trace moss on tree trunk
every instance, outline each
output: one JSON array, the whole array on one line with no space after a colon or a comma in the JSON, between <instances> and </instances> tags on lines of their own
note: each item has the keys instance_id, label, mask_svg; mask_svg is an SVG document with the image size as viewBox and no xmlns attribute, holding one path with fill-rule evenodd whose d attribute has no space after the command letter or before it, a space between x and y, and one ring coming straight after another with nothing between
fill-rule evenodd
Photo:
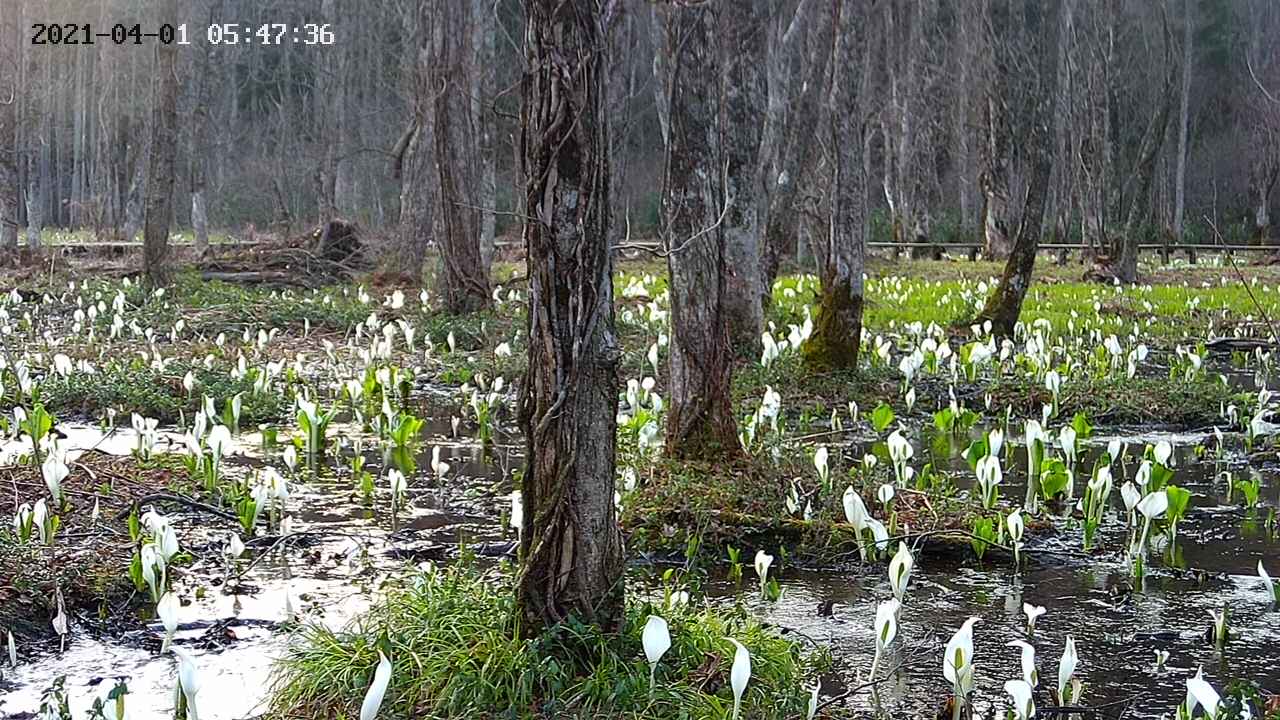
<instances>
[{"instance_id":1,"label":"moss on tree trunk","mask_svg":"<svg viewBox=\"0 0 1280 720\"><path fill-rule=\"evenodd\" d=\"M848 280L837 283L831 283L824 286L818 311L815 320L814 332L802 348L803 357L808 365L822 369L856 369L859 353L863 299L860 293L854 294Z\"/></svg>"}]
</instances>

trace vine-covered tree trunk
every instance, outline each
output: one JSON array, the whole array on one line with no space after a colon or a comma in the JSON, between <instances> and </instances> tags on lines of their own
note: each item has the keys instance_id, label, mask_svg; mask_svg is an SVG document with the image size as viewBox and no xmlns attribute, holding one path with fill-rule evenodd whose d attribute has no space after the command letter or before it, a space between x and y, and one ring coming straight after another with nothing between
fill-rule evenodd
<instances>
[{"instance_id":1,"label":"vine-covered tree trunk","mask_svg":"<svg viewBox=\"0 0 1280 720\"><path fill-rule=\"evenodd\" d=\"M1048 192L1053 170L1054 147L1053 118L1058 103L1056 62L1059 34L1058 25L1062 2L1052 2L1046 8L1035 3L1027 4L1028 32L1037 37L1038 69L1035 87L1028 92L1029 116L1032 120L1031 139L1032 169L1017 233L1000 282L992 291L977 322L991 320L993 333L1011 337L1031 281L1043 223Z\"/></svg>"},{"instance_id":2,"label":"vine-covered tree trunk","mask_svg":"<svg viewBox=\"0 0 1280 720\"><path fill-rule=\"evenodd\" d=\"M472 93L476 91L470 60L470 12L462 13L448 0L435 4L433 32L434 57L432 65L435 81L428 89L433 93L435 160L440 192L439 207L441 232L437 239L441 257L440 286L446 310L455 313L473 312L488 306L491 301L488 271L481 245L483 225L480 191L482 175L480 148L473 116Z\"/></svg>"},{"instance_id":3,"label":"vine-covered tree trunk","mask_svg":"<svg viewBox=\"0 0 1280 720\"><path fill-rule=\"evenodd\" d=\"M724 228L725 159L720 147L719 98L720 65L715 34L720 5L714 2L694 6L668 5L666 11L666 39L659 51L673 81L669 85L669 124L663 197L663 236L668 249L671 300L670 379L671 400L667 418L666 449L672 456L688 458L721 458L739 447L730 396L732 360L725 305L727 274Z\"/></svg>"},{"instance_id":4,"label":"vine-covered tree trunk","mask_svg":"<svg viewBox=\"0 0 1280 720\"><path fill-rule=\"evenodd\" d=\"M863 302L864 228L866 193L863 163L862 115L858 98L857 53L858 9L860 2L840 1L832 51L832 75L830 93L831 146L835 161L830 205L831 221L821 274L822 293L813 334L803 347L804 357L809 364L823 368L856 369L861 337Z\"/></svg>"},{"instance_id":5,"label":"vine-covered tree trunk","mask_svg":"<svg viewBox=\"0 0 1280 720\"><path fill-rule=\"evenodd\" d=\"M608 21L597 0L526 0L525 50L528 67L523 79L522 148L529 214L524 227L529 279L528 373L523 388L521 417L527 445L527 464L521 486L524 522L517 594L523 635L534 636L571 617L611 633L620 630L623 619L623 542L613 506L620 348L614 331L612 263L608 229L610 209L608 121L605 111L606 45L603 33Z\"/></svg>"},{"instance_id":6,"label":"vine-covered tree trunk","mask_svg":"<svg viewBox=\"0 0 1280 720\"><path fill-rule=\"evenodd\" d=\"M165 286L169 280L169 270L167 266L169 226L173 216L173 193L178 136L177 129L177 101L179 90L176 62L177 44L157 44L157 65L153 79L151 141L144 224L144 270L148 283L154 287ZM163 13L166 22L177 23L177 0L165 0Z\"/></svg>"},{"instance_id":7,"label":"vine-covered tree trunk","mask_svg":"<svg viewBox=\"0 0 1280 720\"><path fill-rule=\"evenodd\" d=\"M724 229L727 278L724 305L732 348L741 356L755 358L759 353L763 323L763 309L761 303L761 210L762 180L759 162L766 96L764 78L766 27L769 11L765 0L735 0L730 10L719 13L721 62L721 133L726 171Z\"/></svg>"}]
</instances>

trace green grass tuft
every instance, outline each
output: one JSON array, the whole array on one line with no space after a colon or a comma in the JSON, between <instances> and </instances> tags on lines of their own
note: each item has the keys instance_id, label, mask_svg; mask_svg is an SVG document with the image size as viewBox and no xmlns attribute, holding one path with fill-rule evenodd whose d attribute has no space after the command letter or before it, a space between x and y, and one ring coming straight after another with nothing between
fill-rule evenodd
<instances>
[{"instance_id":1,"label":"green grass tuft","mask_svg":"<svg viewBox=\"0 0 1280 720\"><path fill-rule=\"evenodd\" d=\"M802 716L809 696L806 690L826 656L805 656L798 644L783 638L741 612L685 608L659 611L647 602L631 601L621 637L605 637L587 627L564 627L558 632L529 642L515 638L515 601L511 589L485 580L473 570L460 566L414 577L342 632L308 626L282 659L273 678L272 716L299 718L355 717L373 675L380 647L389 647L394 670L380 718L440 717L549 717L726 718L733 707L728 675L734 651L728 636L741 641L752 653L752 677L743 701L743 718ZM667 618L673 645L658 665L657 686L650 691L649 671L639 636L650 613ZM575 652L566 648L589 649L589 670L564 660Z\"/></svg>"}]
</instances>

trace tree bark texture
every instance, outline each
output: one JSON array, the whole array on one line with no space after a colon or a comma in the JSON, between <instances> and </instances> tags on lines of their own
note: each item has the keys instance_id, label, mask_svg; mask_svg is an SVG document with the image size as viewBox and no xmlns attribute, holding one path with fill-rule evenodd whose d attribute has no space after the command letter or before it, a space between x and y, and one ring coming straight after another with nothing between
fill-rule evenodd
<instances>
[{"instance_id":1,"label":"tree bark texture","mask_svg":"<svg viewBox=\"0 0 1280 720\"><path fill-rule=\"evenodd\" d=\"M395 266L418 283L423 278L429 244L435 232L435 213L434 190L438 185L433 158L432 117L432 9L429 2L420 2L406 19L406 23L413 27L418 41L410 52L407 64L410 69L406 74L406 94L410 99L411 112L406 127L393 150L392 175L400 181L399 240L393 258Z\"/></svg>"},{"instance_id":2,"label":"tree bark texture","mask_svg":"<svg viewBox=\"0 0 1280 720\"><path fill-rule=\"evenodd\" d=\"M478 203L483 173L472 95L477 89L470 48L469 13L459 13L450 0L442 0L435 5L433 29L434 58L431 67L434 79L430 87L433 92L435 159L440 194L439 205L441 232L438 238L441 260L438 285L448 312L467 313L487 307L491 302L488 270L482 250L483 210Z\"/></svg>"},{"instance_id":3,"label":"tree bark texture","mask_svg":"<svg viewBox=\"0 0 1280 720\"><path fill-rule=\"evenodd\" d=\"M814 367L836 369L857 369L862 329L866 194L863 160L862 116L857 75L859 8L863 4L855 0L835 0L832 10L836 13L832 55L832 77L830 91L831 146L835 161L830 196L830 230L827 236L821 272L822 293L812 335L802 348L805 360Z\"/></svg>"},{"instance_id":4,"label":"tree bark texture","mask_svg":"<svg viewBox=\"0 0 1280 720\"><path fill-rule=\"evenodd\" d=\"M17 132L18 128L17 101L19 92L20 30L15 11L0 12L0 249L16 247L19 223L21 199L18 159Z\"/></svg>"},{"instance_id":5,"label":"tree bark texture","mask_svg":"<svg viewBox=\"0 0 1280 720\"><path fill-rule=\"evenodd\" d=\"M1011 23L1008 4L1003 0L983 3L988 6L990 30L987 34L982 61L987 74L984 109L984 128L982 150L982 169L979 176L979 184L982 194L981 220L984 258L995 260L1008 258L1012 245L1010 210L1009 165L1010 133L1007 105L1010 91L1008 59L1000 46L1000 33L1008 30Z\"/></svg>"},{"instance_id":6,"label":"tree bark texture","mask_svg":"<svg viewBox=\"0 0 1280 720\"><path fill-rule=\"evenodd\" d=\"M1152 186L1155 180L1156 164L1167 133L1167 128L1172 111L1174 79L1178 64L1170 57L1171 41L1166 23L1165 44L1165 67L1163 89L1142 139L1133 173L1127 186L1134 188L1129 194L1129 207L1112 272L1121 282L1130 283L1137 281L1138 248L1141 238L1139 226L1147 208Z\"/></svg>"},{"instance_id":7,"label":"tree bark texture","mask_svg":"<svg viewBox=\"0 0 1280 720\"><path fill-rule=\"evenodd\" d=\"M614 327L611 247L609 237L610 200L606 103L607 53L604 30L609 20L600 0L526 0L525 73L523 79L522 146L528 213L524 228L529 278L528 374L523 386L521 416L527 444L527 464L521 485L524 513L517 594L523 635L534 636L572 617L611 633L619 631L624 617L623 540L615 515L614 494L619 347Z\"/></svg>"},{"instance_id":8,"label":"tree bark texture","mask_svg":"<svg viewBox=\"0 0 1280 720\"><path fill-rule=\"evenodd\" d=\"M169 280L169 269L167 265L169 228L173 215L173 196L178 139L177 124L177 103L179 88L176 63L177 44L157 44L157 65L153 82L151 142L144 225L144 272L148 283L154 287L165 286ZM166 0L163 11L166 22L176 23L177 11L177 0Z\"/></svg>"},{"instance_id":9,"label":"tree bark texture","mask_svg":"<svg viewBox=\"0 0 1280 720\"><path fill-rule=\"evenodd\" d=\"M728 210L725 206L726 158L722 149L719 99L720 61L715 35L722 4L714 2L693 6L669 5L665 9L666 37L659 51L670 74L668 136L663 197L663 235L667 248L671 298L670 385L671 401L667 416L666 450L675 457L721 459L739 449L730 395L733 354L730 344L726 303L728 276L724 223Z\"/></svg>"},{"instance_id":10,"label":"tree bark texture","mask_svg":"<svg viewBox=\"0 0 1280 720\"><path fill-rule=\"evenodd\" d=\"M814 135L820 125L820 103L830 50L830 24L814 17L824 5L818 0L802 0L791 23L778 44L770 50L768 62L770 103L762 149L772 156L769 161L772 166L765 175L767 206L761 252L761 286L763 305L767 307L772 299L772 288L785 257L798 254L801 219L796 207L802 180L806 176L817 152ZM808 35L808 52L798 59L796 48ZM790 72L793 65L798 66L799 73Z\"/></svg>"},{"instance_id":11,"label":"tree bark texture","mask_svg":"<svg viewBox=\"0 0 1280 720\"><path fill-rule=\"evenodd\" d=\"M724 305L731 345L737 355L754 358L759 354L763 324L760 236L762 227L760 202L763 194L763 180L759 162L766 96L764 70L768 4L767 0L735 0L718 17L720 24L721 78L720 95L721 139L726 169L724 231L727 278Z\"/></svg>"},{"instance_id":12,"label":"tree bark texture","mask_svg":"<svg viewBox=\"0 0 1280 720\"><path fill-rule=\"evenodd\" d=\"M1193 26L1193 0L1183 0L1183 58L1180 103L1178 144L1175 185L1175 207L1173 225L1174 238L1179 242L1183 239L1185 216L1186 176L1189 124L1189 110L1192 68L1194 55L1193 48L1194 39Z\"/></svg>"}]
</instances>

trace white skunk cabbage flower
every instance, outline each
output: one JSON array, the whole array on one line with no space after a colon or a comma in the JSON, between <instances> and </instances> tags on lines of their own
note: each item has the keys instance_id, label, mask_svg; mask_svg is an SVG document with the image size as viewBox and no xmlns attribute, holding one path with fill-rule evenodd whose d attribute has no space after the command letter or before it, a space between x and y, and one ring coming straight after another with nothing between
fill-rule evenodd
<instances>
[{"instance_id":1,"label":"white skunk cabbage flower","mask_svg":"<svg viewBox=\"0 0 1280 720\"><path fill-rule=\"evenodd\" d=\"M383 652L379 650L379 662L375 670L373 679L362 702L360 713L360 720L372 720L376 717L384 698L391 679L392 667L390 662Z\"/></svg>"},{"instance_id":2,"label":"white skunk cabbage flower","mask_svg":"<svg viewBox=\"0 0 1280 720\"><path fill-rule=\"evenodd\" d=\"M650 665L650 685L653 686L655 682L656 668L660 659L669 649L671 645L671 639L667 622L661 617L654 615L650 615L642 632L642 643L646 658Z\"/></svg>"}]
</instances>

